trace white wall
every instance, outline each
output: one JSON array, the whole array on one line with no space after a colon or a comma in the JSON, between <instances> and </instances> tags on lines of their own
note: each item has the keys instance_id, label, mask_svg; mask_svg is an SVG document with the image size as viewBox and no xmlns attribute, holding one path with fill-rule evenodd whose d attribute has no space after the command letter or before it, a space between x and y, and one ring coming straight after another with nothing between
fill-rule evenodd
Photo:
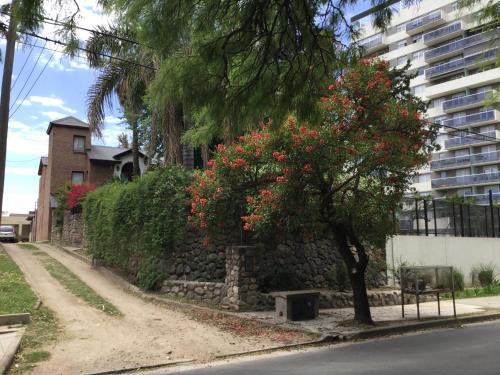
<instances>
[{"instance_id":1,"label":"white wall","mask_svg":"<svg viewBox=\"0 0 500 375\"><path fill-rule=\"evenodd\" d=\"M402 262L406 262L413 265L447 265L455 267L464 273L466 285L470 285L470 273L473 267L482 264L492 264L496 266L497 275L500 275L500 238L460 237L453 237L443 236L439 237L413 236L394 236L387 241L386 250L386 254L388 270L397 269ZM392 273L389 271L389 278Z\"/></svg>"}]
</instances>

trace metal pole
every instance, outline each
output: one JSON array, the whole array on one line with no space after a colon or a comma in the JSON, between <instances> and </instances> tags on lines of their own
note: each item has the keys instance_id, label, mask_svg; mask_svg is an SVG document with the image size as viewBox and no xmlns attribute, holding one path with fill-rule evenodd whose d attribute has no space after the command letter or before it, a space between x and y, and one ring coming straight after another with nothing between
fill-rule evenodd
<instances>
[{"instance_id":1,"label":"metal pole","mask_svg":"<svg viewBox=\"0 0 500 375\"><path fill-rule=\"evenodd\" d=\"M487 206L484 206L484 210L485 224L486 237L489 237L488 226L488 219L487 210Z\"/></svg>"},{"instance_id":2,"label":"metal pole","mask_svg":"<svg viewBox=\"0 0 500 375\"><path fill-rule=\"evenodd\" d=\"M419 199L415 198L415 210L416 220L417 232L417 236L420 235L419 225L419 221L418 206L418 200Z\"/></svg>"},{"instance_id":3,"label":"metal pole","mask_svg":"<svg viewBox=\"0 0 500 375\"><path fill-rule=\"evenodd\" d=\"M434 233L436 237L438 235L437 228L437 224L436 211L435 200L433 199L432 201L433 205L433 209L434 225Z\"/></svg>"},{"instance_id":4,"label":"metal pole","mask_svg":"<svg viewBox=\"0 0 500 375\"><path fill-rule=\"evenodd\" d=\"M425 229L425 235L427 236L429 235L428 226L428 222L427 205L427 200L425 199L423 200L424 206L424 211Z\"/></svg>"},{"instance_id":5,"label":"metal pole","mask_svg":"<svg viewBox=\"0 0 500 375\"><path fill-rule=\"evenodd\" d=\"M463 211L463 205L461 204L459 205L460 213L461 230L461 236L463 237L465 236L464 229Z\"/></svg>"},{"instance_id":6,"label":"metal pole","mask_svg":"<svg viewBox=\"0 0 500 375\"><path fill-rule=\"evenodd\" d=\"M471 219L470 210L470 204L468 204L467 207L468 223L469 233L469 237L472 237Z\"/></svg>"},{"instance_id":7,"label":"metal pole","mask_svg":"<svg viewBox=\"0 0 500 375\"><path fill-rule=\"evenodd\" d=\"M494 217L493 204L493 200L492 191L490 188L489 193L489 201L490 207L491 221L492 237L495 237Z\"/></svg>"},{"instance_id":8,"label":"metal pole","mask_svg":"<svg viewBox=\"0 0 500 375\"><path fill-rule=\"evenodd\" d=\"M13 0L11 6L10 12L9 27L6 36L6 47L2 82L0 104L0 225L1 223L1 214L3 207L3 199L6 161L6 153L8 130L9 112L12 74L15 50L16 32L16 21L13 15L14 13L13 9L16 0Z\"/></svg>"},{"instance_id":9,"label":"metal pole","mask_svg":"<svg viewBox=\"0 0 500 375\"><path fill-rule=\"evenodd\" d=\"M457 236L457 232L456 219L455 206L453 201L452 203L452 208L453 218L454 234L455 238Z\"/></svg>"}]
</instances>

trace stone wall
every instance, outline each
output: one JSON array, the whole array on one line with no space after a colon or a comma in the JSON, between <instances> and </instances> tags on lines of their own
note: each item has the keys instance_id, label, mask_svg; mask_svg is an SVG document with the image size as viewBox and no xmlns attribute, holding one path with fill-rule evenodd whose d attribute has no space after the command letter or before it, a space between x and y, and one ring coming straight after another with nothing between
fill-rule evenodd
<instances>
[{"instance_id":1,"label":"stone wall","mask_svg":"<svg viewBox=\"0 0 500 375\"><path fill-rule=\"evenodd\" d=\"M184 298L192 300L201 301L209 304L218 305L227 304L227 287L225 283L204 282L173 280L165 280L162 285L161 292L171 297Z\"/></svg>"},{"instance_id":2,"label":"stone wall","mask_svg":"<svg viewBox=\"0 0 500 375\"><path fill-rule=\"evenodd\" d=\"M61 228L53 226L52 231L51 242L63 246L82 247L83 241L83 218L81 213L72 213L70 210L65 211L63 224Z\"/></svg>"}]
</instances>

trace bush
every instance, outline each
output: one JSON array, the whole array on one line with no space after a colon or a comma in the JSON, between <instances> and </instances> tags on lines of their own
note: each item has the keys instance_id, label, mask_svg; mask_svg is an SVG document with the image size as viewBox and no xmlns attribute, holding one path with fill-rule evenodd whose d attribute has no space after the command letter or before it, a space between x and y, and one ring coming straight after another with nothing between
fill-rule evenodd
<instances>
[{"instance_id":1,"label":"bush","mask_svg":"<svg viewBox=\"0 0 500 375\"><path fill-rule=\"evenodd\" d=\"M453 279L455 290L460 291L464 291L465 287L464 276L463 272L457 269L454 269L453 272Z\"/></svg>"},{"instance_id":2,"label":"bush","mask_svg":"<svg viewBox=\"0 0 500 375\"><path fill-rule=\"evenodd\" d=\"M482 288L487 286L496 284L495 275L495 266L492 264L481 264L478 266L473 268L471 272L471 278L474 285L479 284Z\"/></svg>"},{"instance_id":3,"label":"bush","mask_svg":"<svg viewBox=\"0 0 500 375\"><path fill-rule=\"evenodd\" d=\"M186 188L191 183L191 174L179 165L166 168L149 172L142 177L126 184L117 182L109 183L88 194L83 204L83 212L87 249L90 255L98 259L104 264L117 267L131 275L142 288L154 289L164 277L161 266L162 260L182 238L187 225L188 207Z\"/></svg>"}]
</instances>

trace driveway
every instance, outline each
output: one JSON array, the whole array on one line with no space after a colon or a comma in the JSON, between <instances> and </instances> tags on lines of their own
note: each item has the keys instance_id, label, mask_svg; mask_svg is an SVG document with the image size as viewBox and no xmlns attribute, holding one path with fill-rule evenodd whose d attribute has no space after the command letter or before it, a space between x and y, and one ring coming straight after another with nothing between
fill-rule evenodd
<instances>
[{"instance_id":1,"label":"driveway","mask_svg":"<svg viewBox=\"0 0 500 375\"><path fill-rule=\"evenodd\" d=\"M43 267L36 252L21 249L15 245L8 245L4 247L8 253L20 267L27 280L46 306L55 311L61 325L62 337L57 343L45 349L51 353L50 359L39 364L34 373L39 374L73 374L88 373L192 359L197 360L208 360L219 354L227 354L274 345L270 340L248 337L238 337L214 327L194 321L183 313L145 301L125 291L86 264L49 245L36 245L63 264L99 294L117 307L124 314L123 318L110 316L87 305L61 286Z\"/></svg>"}]
</instances>

